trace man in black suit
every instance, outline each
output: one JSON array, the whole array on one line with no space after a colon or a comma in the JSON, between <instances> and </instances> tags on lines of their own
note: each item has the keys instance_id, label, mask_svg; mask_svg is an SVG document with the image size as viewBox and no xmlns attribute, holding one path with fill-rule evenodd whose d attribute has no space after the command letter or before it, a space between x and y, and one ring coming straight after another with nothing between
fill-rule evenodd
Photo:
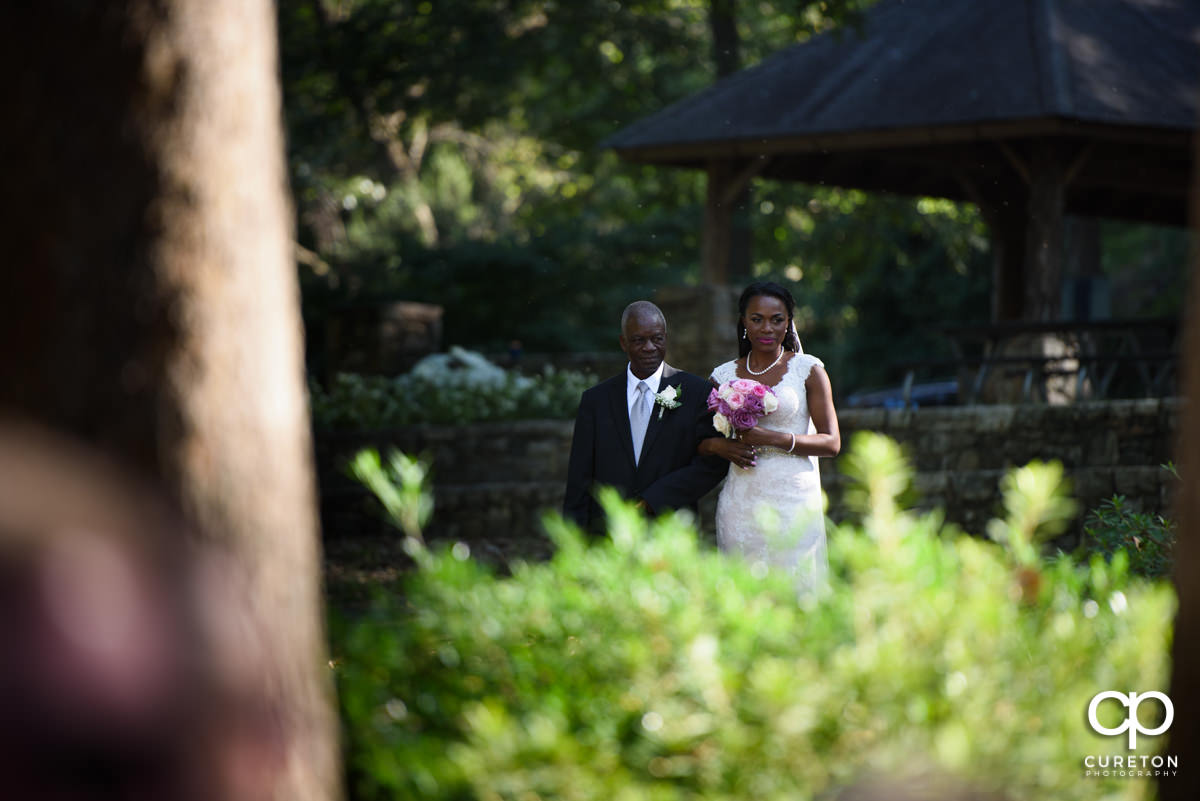
<instances>
[{"instance_id":1,"label":"man in black suit","mask_svg":"<svg viewBox=\"0 0 1200 801\"><path fill-rule=\"evenodd\" d=\"M726 475L729 463L722 458L697 456L697 445L702 438L716 436L706 404L711 387L708 381L665 364L667 338L666 321L660 309L648 301L630 303L622 315L619 342L629 361L626 371L583 392L574 428L564 503L564 516L594 534L603 531L603 514L593 495L596 486L609 485L653 515L680 508L696 509L696 503Z\"/></svg>"}]
</instances>

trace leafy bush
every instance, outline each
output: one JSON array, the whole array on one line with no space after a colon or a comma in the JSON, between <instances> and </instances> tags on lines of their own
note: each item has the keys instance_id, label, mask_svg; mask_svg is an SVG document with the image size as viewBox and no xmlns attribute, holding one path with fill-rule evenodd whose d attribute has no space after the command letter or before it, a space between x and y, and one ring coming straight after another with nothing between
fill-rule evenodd
<instances>
[{"instance_id":1,"label":"leafy bush","mask_svg":"<svg viewBox=\"0 0 1200 801\"><path fill-rule=\"evenodd\" d=\"M1084 711L1097 691L1164 688L1174 595L1169 585L1131 576L1126 558L1040 561L1011 544L1052 532L1069 511L1047 468L1018 470L1008 484L1007 516L988 528L998 544L948 531L939 513L914 514L897 508L892 496L908 479L895 442L863 433L853 443L860 521L830 529L831 582L824 596L799 603L787 579L702 546L683 514L647 522L611 493L602 498L611 520L608 538L591 545L557 517L546 522L559 550L549 563L516 565L512 577L498 578L473 561L462 544L446 552L422 551L400 594L381 596L370 613L353 619L335 617L331 626L352 796L364 799L788 799L809 798L868 777L941 772L1022 799L1144 799L1151 785L1144 779L1084 776L1084 756L1124 752L1124 745L1090 732ZM1139 737L1138 752L1150 753L1159 738Z\"/></svg>"},{"instance_id":2,"label":"leafy bush","mask_svg":"<svg viewBox=\"0 0 1200 801\"><path fill-rule=\"evenodd\" d=\"M575 415L581 393L597 381L593 375L574 371L557 371L549 367L540 375L524 376L488 363L486 367L477 363L483 356L452 347L450 363L440 355L418 365L408 373L396 377L338 374L326 388L314 383L310 387L314 424L320 428L379 428L422 423L450 424L497 420L532 419L569 419Z\"/></svg>"},{"instance_id":3,"label":"leafy bush","mask_svg":"<svg viewBox=\"0 0 1200 801\"><path fill-rule=\"evenodd\" d=\"M1126 552L1131 572L1153 578L1166 576L1171 572L1175 532L1175 523L1161 516L1137 512L1126 506L1126 498L1121 495L1115 495L1110 499L1102 501L1099 507L1090 511L1084 521L1083 551L1099 553L1110 559L1119 551Z\"/></svg>"}]
</instances>

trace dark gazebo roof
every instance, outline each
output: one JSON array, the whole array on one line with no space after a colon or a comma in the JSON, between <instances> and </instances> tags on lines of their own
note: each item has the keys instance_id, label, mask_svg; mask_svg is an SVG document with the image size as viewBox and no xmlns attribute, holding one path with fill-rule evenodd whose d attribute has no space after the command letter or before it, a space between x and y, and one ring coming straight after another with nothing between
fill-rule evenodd
<instances>
[{"instance_id":1,"label":"dark gazebo roof","mask_svg":"<svg viewBox=\"0 0 1200 801\"><path fill-rule=\"evenodd\" d=\"M978 201L1004 202L1029 180L1028 145L1050 142L1066 176L1065 211L1183 224L1191 169L1191 137L1197 123L1200 76L1200 1L1182 0L884 0L868 11L862 29L824 34L790 48L626 128L604 143L632 161L702 167L716 160L760 161L758 176Z\"/></svg>"}]
</instances>

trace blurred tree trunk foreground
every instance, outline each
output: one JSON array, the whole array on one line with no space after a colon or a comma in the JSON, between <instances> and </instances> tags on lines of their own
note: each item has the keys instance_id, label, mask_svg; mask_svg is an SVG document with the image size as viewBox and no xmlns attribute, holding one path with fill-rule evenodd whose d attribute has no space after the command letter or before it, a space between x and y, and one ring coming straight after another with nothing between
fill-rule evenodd
<instances>
[{"instance_id":1,"label":"blurred tree trunk foreground","mask_svg":"<svg viewBox=\"0 0 1200 801\"><path fill-rule=\"evenodd\" d=\"M1179 364L1181 391L1186 400L1175 445L1175 457L1181 481L1176 494L1177 538L1173 579L1179 602L1172 642L1172 676L1168 695L1172 699L1175 714L1165 753L1179 755L1181 768L1178 777L1161 778L1157 784L1161 801L1189 801L1200 797L1200 772L1195 767L1200 759L1200 685L1195 681L1200 663L1200 583L1195 579L1200 573L1200 403L1200 137L1194 143L1195 152L1189 213L1193 236L1190 258L1189 290L1183 317L1182 351Z\"/></svg>"},{"instance_id":2,"label":"blurred tree trunk foreground","mask_svg":"<svg viewBox=\"0 0 1200 801\"><path fill-rule=\"evenodd\" d=\"M4 417L35 421L89 443L154 482L184 510L202 536L230 547L249 574L257 613L265 620L274 686L290 736L273 796L280 799L337 798L340 775L322 625L315 498L304 388L300 321L282 143L274 10L269 0L121 0L92 4L49 0L36 4L9 4L0 15L0 103L6 118L0 134L6 169L0 203L6 270L0 301L0 340L5 366L0 405Z\"/></svg>"}]
</instances>

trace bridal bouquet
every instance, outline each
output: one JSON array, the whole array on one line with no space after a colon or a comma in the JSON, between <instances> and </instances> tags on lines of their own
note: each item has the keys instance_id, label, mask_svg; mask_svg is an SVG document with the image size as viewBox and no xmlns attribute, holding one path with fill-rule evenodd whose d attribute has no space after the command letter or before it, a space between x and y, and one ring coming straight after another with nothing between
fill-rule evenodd
<instances>
[{"instance_id":1,"label":"bridal bouquet","mask_svg":"<svg viewBox=\"0 0 1200 801\"><path fill-rule=\"evenodd\" d=\"M707 403L708 409L714 412L714 427L727 438L735 438L736 432L754 428L761 418L778 408L778 400L772 390L759 382L748 379L736 378L718 385L710 393Z\"/></svg>"}]
</instances>

